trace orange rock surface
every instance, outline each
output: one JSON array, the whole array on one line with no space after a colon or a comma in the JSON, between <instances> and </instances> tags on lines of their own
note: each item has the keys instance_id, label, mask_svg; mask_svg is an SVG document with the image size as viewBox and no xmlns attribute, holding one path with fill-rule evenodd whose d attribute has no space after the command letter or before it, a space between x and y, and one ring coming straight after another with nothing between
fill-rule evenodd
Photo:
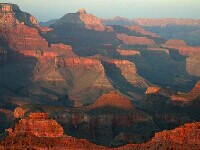
<instances>
[{"instance_id":1,"label":"orange rock surface","mask_svg":"<svg viewBox=\"0 0 200 150\"><path fill-rule=\"evenodd\" d=\"M64 130L63 132L63 128L54 120L50 119L48 119L48 115L44 113L31 113L27 118L23 119L20 120L19 123L16 124L14 130L11 134L12 136L16 136L21 134L25 134L32 135L39 137L58 137L63 136Z\"/></svg>"},{"instance_id":2,"label":"orange rock surface","mask_svg":"<svg viewBox=\"0 0 200 150\"><path fill-rule=\"evenodd\" d=\"M65 150L72 149L76 150L81 149L104 149L104 147L93 144L86 140L78 139L69 136L63 135L63 129L55 120L49 119L48 118L47 114L43 113L33 113L31 114L25 118L20 120L15 126L14 130L12 129L8 129L7 132L9 132L9 136L5 138L1 143L0 141L0 149L8 149L10 148L18 150L25 149L49 149L53 150L58 149L56 150L65 149Z\"/></svg>"},{"instance_id":3,"label":"orange rock surface","mask_svg":"<svg viewBox=\"0 0 200 150\"><path fill-rule=\"evenodd\" d=\"M16 150L32 148L33 149L48 149L52 150L59 149L67 150L68 149L72 149L76 150L81 149L85 150L88 149L93 149L97 150L99 149L104 150L102 149L123 150L152 150L156 149L160 150L167 149L195 149L195 150L200 148L200 123L198 122L192 123L188 123L182 126L176 128L172 130L164 131L155 134L153 138L149 142L141 144L130 144L117 148L107 148L102 146L98 146L86 140L79 139L61 134L61 131L57 135L51 136L59 128L63 129L57 123L53 124L54 120L48 119L46 114L39 113L31 114L32 120L36 121L51 122L50 126L55 129L50 131L52 134L41 134L48 129L39 126L36 128L43 128L43 130L35 130L31 133L30 131L34 129L33 125L29 126L29 124L25 125L30 127L28 131L26 128L21 128L25 126L24 125L25 120L30 123L30 116L19 121L14 130L10 129L6 131L10 132L9 136L4 139L0 144L0 149L7 149L11 148ZM125 138L129 138L124 134L120 134ZM37 134L31 134L37 131ZM133 135L132 137L137 137L137 135ZM19 125L20 127L21 132L19 132Z\"/></svg>"},{"instance_id":4,"label":"orange rock surface","mask_svg":"<svg viewBox=\"0 0 200 150\"><path fill-rule=\"evenodd\" d=\"M136 107L134 106L133 105L130 100L124 97L118 93L114 91L111 92L107 94L105 94L98 99L95 103L88 107L91 109L107 106L112 106L124 109L133 109Z\"/></svg>"},{"instance_id":5,"label":"orange rock surface","mask_svg":"<svg viewBox=\"0 0 200 150\"><path fill-rule=\"evenodd\" d=\"M154 47L148 47L147 49L151 51L162 51L168 54L169 54L169 50L164 48Z\"/></svg>"},{"instance_id":6,"label":"orange rock surface","mask_svg":"<svg viewBox=\"0 0 200 150\"><path fill-rule=\"evenodd\" d=\"M26 26L22 24L18 24L10 28L4 29L2 30L0 34L2 34L8 42L9 46L14 50L17 51L34 50L44 50L48 48L48 43L45 39L40 36L37 30L37 29Z\"/></svg>"},{"instance_id":7,"label":"orange rock surface","mask_svg":"<svg viewBox=\"0 0 200 150\"><path fill-rule=\"evenodd\" d=\"M155 41L151 39L149 39L145 37L128 36L128 35L124 33L119 33L121 34L117 34L117 39L118 39L124 43L124 44L131 45L151 45L155 44Z\"/></svg>"},{"instance_id":8,"label":"orange rock surface","mask_svg":"<svg viewBox=\"0 0 200 150\"><path fill-rule=\"evenodd\" d=\"M104 31L106 28L102 23L101 19L100 19L95 16L91 14L86 13L86 10L82 8L83 9L81 9L76 13L71 13L64 16L60 19L58 20L57 21L53 26L53 28L55 28L59 26L61 26L65 24L67 24L69 27L74 28L72 27L80 28L84 28L88 30L100 31Z\"/></svg>"},{"instance_id":9,"label":"orange rock surface","mask_svg":"<svg viewBox=\"0 0 200 150\"><path fill-rule=\"evenodd\" d=\"M120 49L115 50L122 56L129 56L140 55L140 52L137 50L128 50Z\"/></svg>"},{"instance_id":10,"label":"orange rock surface","mask_svg":"<svg viewBox=\"0 0 200 150\"><path fill-rule=\"evenodd\" d=\"M185 102L183 101L187 102L192 101L200 97L200 81L198 81L195 86L190 92L182 94L178 94L171 96L171 99L174 101L181 101Z\"/></svg>"},{"instance_id":11,"label":"orange rock surface","mask_svg":"<svg viewBox=\"0 0 200 150\"><path fill-rule=\"evenodd\" d=\"M175 92L171 90L166 88L162 88L154 86L150 87L149 86L145 93L146 95L155 94L161 95L164 96L169 97L175 93Z\"/></svg>"},{"instance_id":12,"label":"orange rock surface","mask_svg":"<svg viewBox=\"0 0 200 150\"><path fill-rule=\"evenodd\" d=\"M178 50L180 54L188 56L192 56L199 55L200 53L200 47L197 47L189 46L182 40L171 40L173 39L169 40L164 44L163 45L164 48L169 48Z\"/></svg>"},{"instance_id":13,"label":"orange rock surface","mask_svg":"<svg viewBox=\"0 0 200 150\"><path fill-rule=\"evenodd\" d=\"M134 26L127 26L127 27L130 31L134 31L138 33L140 33L144 35L150 36L153 37L157 38L161 37L156 34L148 31L147 31L143 28L140 26L136 25Z\"/></svg>"},{"instance_id":14,"label":"orange rock surface","mask_svg":"<svg viewBox=\"0 0 200 150\"><path fill-rule=\"evenodd\" d=\"M83 58L83 57L81 58L60 58L56 59L56 60L55 64L59 66L66 67L64 66L69 67L84 66L88 68L92 68L98 71L98 70L100 71L102 71L98 69L103 67L100 61L98 60L87 58Z\"/></svg>"},{"instance_id":15,"label":"orange rock surface","mask_svg":"<svg viewBox=\"0 0 200 150\"><path fill-rule=\"evenodd\" d=\"M155 135L152 139L152 140L146 143L142 144L129 144L125 146L118 148L115 149L118 150L152 150L159 149L157 150L170 149L193 149L195 150L200 149L200 123L198 122L194 122L196 123L189 123L174 129L175 130L163 131L155 134Z\"/></svg>"},{"instance_id":16,"label":"orange rock surface","mask_svg":"<svg viewBox=\"0 0 200 150\"><path fill-rule=\"evenodd\" d=\"M149 87L146 92L145 94L157 94L161 88L157 87Z\"/></svg>"},{"instance_id":17,"label":"orange rock surface","mask_svg":"<svg viewBox=\"0 0 200 150\"><path fill-rule=\"evenodd\" d=\"M17 118L23 118L25 113L25 110L22 108L21 107L17 107L14 111L14 117Z\"/></svg>"}]
</instances>

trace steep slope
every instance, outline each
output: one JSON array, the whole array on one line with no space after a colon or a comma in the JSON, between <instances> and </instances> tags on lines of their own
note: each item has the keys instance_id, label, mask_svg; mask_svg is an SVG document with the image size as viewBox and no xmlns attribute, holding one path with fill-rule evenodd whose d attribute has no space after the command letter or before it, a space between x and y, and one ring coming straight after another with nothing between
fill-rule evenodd
<instances>
[{"instance_id":1,"label":"steep slope","mask_svg":"<svg viewBox=\"0 0 200 150\"><path fill-rule=\"evenodd\" d=\"M155 134L151 141L148 142L140 145L127 145L123 147L117 148L118 149L130 150L132 149L151 150L156 149L160 150L167 149L199 149L200 147L200 143L199 139L200 129L199 131L200 123L198 122L194 122L196 123L189 123L182 126L176 128L172 130L167 131L163 131Z\"/></svg>"},{"instance_id":2,"label":"steep slope","mask_svg":"<svg viewBox=\"0 0 200 150\"><path fill-rule=\"evenodd\" d=\"M106 76L104 68L100 61L94 59L84 58L63 58L59 59L59 57L56 61L56 66L57 66L60 73L65 79L70 87L68 94L80 103L84 104L93 102L99 96L104 93L113 89L112 85L111 85Z\"/></svg>"},{"instance_id":3,"label":"steep slope","mask_svg":"<svg viewBox=\"0 0 200 150\"><path fill-rule=\"evenodd\" d=\"M137 25L133 26L125 26L131 31L135 31L133 32L139 33L143 35L149 36L155 38L161 38L161 37L154 33L149 31L147 31L143 28L140 26Z\"/></svg>"},{"instance_id":4,"label":"steep slope","mask_svg":"<svg viewBox=\"0 0 200 150\"><path fill-rule=\"evenodd\" d=\"M181 94L174 95L170 98L174 101L176 101L189 102L193 101L199 98L200 98L200 91L199 93L200 89L200 81L198 81L195 86L190 92Z\"/></svg>"},{"instance_id":5,"label":"steep slope","mask_svg":"<svg viewBox=\"0 0 200 150\"><path fill-rule=\"evenodd\" d=\"M186 41L180 40L175 40L171 39L166 42L166 43L162 45L163 47L168 48L174 49L179 51L179 53L185 56L187 56L186 63L186 68L189 74L193 75L200 76L199 71L200 71L199 67L195 67L198 66L200 60L198 56L200 56L200 47L196 47L187 45L185 42Z\"/></svg>"},{"instance_id":6,"label":"steep slope","mask_svg":"<svg viewBox=\"0 0 200 150\"><path fill-rule=\"evenodd\" d=\"M89 109L95 109L101 107L109 106L113 107L117 107L123 109L134 109L134 107L130 100L129 100L126 98L122 96L116 92L114 91L111 92L107 94L102 95L95 103L90 106L89 105Z\"/></svg>"},{"instance_id":7,"label":"steep slope","mask_svg":"<svg viewBox=\"0 0 200 150\"><path fill-rule=\"evenodd\" d=\"M128 36L127 34L123 33L121 34L117 34L117 38L125 44L128 45L152 45L156 43L151 39L149 39L145 37Z\"/></svg>"},{"instance_id":8,"label":"steep slope","mask_svg":"<svg viewBox=\"0 0 200 150\"><path fill-rule=\"evenodd\" d=\"M47 114L43 113L32 113L27 117L21 120L15 125L14 129L8 129L9 136L4 139L0 144L0 149L9 148L20 149L24 148L27 149L31 148L32 149L42 149L46 148L51 149L101 149L104 148L99 146L93 144L86 140L76 139L72 137L63 134L63 129L55 120L49 119L48 118Z\"/></svg>"},{"instance_id":9,"label":"steep slope","mask_svg":"<svg viewBox=\"0 0 200 150\"><path fill-rule=\"evenodd\" d=\"M0 34L1 38L0 42L1 52L0 56L2 65L1 66L1 73L0 77L1 81L1 96L5 93L4 97L6 97L8 101L13 101L16 103L43 103L72 106L77 100L83 104L92 102L103 93L113 89L109 82L108 82L104 73L104 69L100 62L96 62L95 60L83 59L85 58L79 59L78 57L73 51L71 46L60 43L54 44L50 44L45 40L41 34L43 33L44 29L39 26L36 19L34 20L30 14L21 11L18 6L10 4L2 4L9 8L9 10L5 12L0 12L3 21L0 26ZM71 16L78 16L88 25L84 29L95 26L95 31L97 26L103 26L98 18L80 11ZM95 25L91 25L93 18L96 18ZM68 19L65 23L69 24ZM71 62L72 66L66 64L70 63ZM74 59L75 61L75 65L73 65ZM86 64L89 60L90 64ZM82 67L82 63L86 63ZM91 82L87 82L90 78ZM76 64L79 60L80 63Z\"/></svg>"},{"instance_id":10,"label":"steep slope","mask_svg":"<svg viewBox=\"0 0 200 150\"><path fill-rule=\"evenodd\" d=\"M200 45L199 35L200 27L200 20L198 19L186 19L166 18L154 18L156 19L150 18L141 18L129 19L121 17L115 17L117 18L109 19L102 19L103 23L107 25L111 25L130 26L139 26L145 28L145 30L155 33L160 36L167 40L170 39L182 39L186 41L189 45L193 45L197 46Z\"/></svg>"},{"instance_id":11,"label":"steep slope","mask_svg":"<svg viewBox=\"0 0 200 150\"><path fill-rule=\"evenodd\" d=\"M134 100L138 100L141 99L141 98L144 93L146 89L149 85L150 83L137 74L137 69L134 63L131 62L127 60L108 59L100 58L102 61L103 65L105 69L105 72L110 81L114 88L118 89L121 92L126 95L130 98Z\"/></svg>"},{"instance_id":12,"label":"steep slope","mask_svg":"<svg viewBox=\"0 0 200 150\"><path fill-rule=\"evenodd\" d=\"M172 39L168 40L164 45L163 43L163 47L172 48L170 49L175 49L179 50L180 54L188 56L200 55L200 49L199 47L195 47L189 46L182 40L175 40Z\"/></svg>"},{"instance_id":13,"label":"steep slope","mask_svg":"<svg viewBox=\"0 0 200 150\"><path fill-rule=\"evenodd\" d=\"M195 121L199 121L200 119L198 113L198 108L200 104L199 97L199 82L197 82L195 86L190 92L186 93L179 92L172 90L168 88L153 87L149 87L146 92L146 96L141 100L140 107L150 113L153 117L158 126L162 129L171 129L184 124L185 123Z\"/></svg>"},{"instance_id":14,"label":"steep slope","mask_svg":"<svg viewBox=\"0 0 200 150\"><path fill-rule=\"evenodd\" d=\"M55 22L55 24L52 24L51 27L56 28L60 28L64 26L67 28L79 28L91 30L99 31L103 31L107 28L101 23L101 20L95 16L91 14L87 14L86 11L87 10L81 9L76 13L74 13L68 14L64 16L60 19Z\"/></svg>"},{"instance_id":15,"label":"steep slope","mask_svg":"<svg viewBox=\"0 0 200 150\"><path fill-rule=\"evenodd\" d=\"M74 137L87 139L95 143L100 145L113 146L120 146L126 143L142 143L148 141L152 137L152 133L159 131L157 126L152 119L151 116L134 106L130 100L116 92L111 92L100 97L97 102L88 106L75 108L65 107L52 106L42 105L25 105L20 108L24 111L26 116L32 112L37 112L37 111L46 113L60 124L61 124L67 134ZM130 138L125 138L121 135L124 135ZM132 139L131 137L136 137Z\"/></svg>"},{"instance_id":16,"label":"steep slope","mask_svg":"<svg viewBox=\"0 0 200 150\"><path fill-rule=\"evenodd\" d=\"M76 13L71 13L67 14L61 18L59 19L53 24L50 26L54 29L52 31L48 32L44 35L49 42L52 43L58 43L62 42L63 43L72 45L76 53L83 56L90 55L94 55L98 53L103 53L103 48L107 51L110 49L104 45L117 44L117 42L115 39L115 35L112 28L107 26L103 25L100 19L95 16L91 14L86 13L86 12L83 8Z\"/></svg>"}]
</instances>

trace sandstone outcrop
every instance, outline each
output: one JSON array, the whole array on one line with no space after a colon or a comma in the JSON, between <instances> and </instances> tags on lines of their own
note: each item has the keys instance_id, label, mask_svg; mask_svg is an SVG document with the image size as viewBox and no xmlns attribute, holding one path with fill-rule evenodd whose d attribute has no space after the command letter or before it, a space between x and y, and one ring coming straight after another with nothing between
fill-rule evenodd
<instances>
[{"instance_id":1,"label":"sandstone outcrop","mask_svg":"<svg viewBox=\"0 0 200 150\"><path fill-rule=\"evenodd\" d=\"M95 103L90 106L89 105L89 109L94 109L103 107L107 106L116 107L123 109L133 109L135 108L130 100L124 97L115 91L112 91L112 92L102 95Z\"/></svg>"},{"instance_id":2,"label":"sandstone outcrop","mask_svg":"<svg viewBox=\"0 0 200 150\"><path fill-rule=\"evenodd\" d=\"M195 56L200 54L200 48L198 47L189 46L182 40L175 40L171 39L169 40L161 46L165 47L163 48L168 48L178 50L180 54L187 56Z\"/></svg>"},{"instance_id":3,"label":"sandstone outcrop","mask_svg":"<svg viewBox=\"0 0 200 150\"><path fill-rule=\"evenodd\" d=\"M9 132L9 136L4 139L0 144L0 149L10 148L19 149L25 148L25 149L29 148L38 149L47 149L45 148L52 149L103 149L103 147L98 146L89 142L90 141L78 139L62 134L64 133L63 129L56 121L52 119L48 119L48 115L44 113L32 113L27 117L23 119L22 119L15 125L14 129L8 129L7 132Z\"/></svg>"},{"instance_id":4,"label":"sandstone outcrop","mask_svg":"<svg viewBox=\"0 0 200 150\"><path fill-rule=\"evenodd\" d=\"M168 49L157 47L151 46L153 47L148 47L147 49L151 51L154 51L163 52L167 54L170 54L170 51Z\"/></svg>"},{"instance_id":5,"label":"sandstone outcrop","mask_svg":"<svg viewBox=\"0 0 200 150\"><path fill-rule=\"evenodd\" d=\"M192 101L197 99L200 98L200 81L198 81L195 86L190 92L181 94L173 95L171 97L172 100L175 101L188 102L192 102Z\"/></svg>"},{"instance_id":6,"label":"sandstone outcrop","mask_svg":"<svg viewBox=\"0 0 200 150\"><path fill-rule=\"evenodd\" d=\"M189 74L191 75L200 76L200 70L198 68L200 67L198 67L200 60L198 56L200 55L200 49L199 47L189 46L183 41L179 40L170 40L163 45L170 48L178 49L177 50L182 54L188 56L186 60L186 68Z\"/></svg>"},{"instance_id":7,"label":"sandstone outcrop","mask_svg":"<svg viewBox=\"0 0 200 150\"><path fill-rule=\"evenodd\" d=\"M147 31L143 28L140 26L136 25L134 26L127 26L127 28L131 31L135 31L133 32L139 33L143 35L148 36L155 38L162 38L156 34L152 32Z\"/></svg>"},{"instance_id":8,"label":"sandstone outcrop","mask_svg":"<svg viewBox=\"0 0 200 150\"><path fill-rule=\"evenodd\" d=\"M44 50L48 48L48 43L45 39L40 36L37 29L33 28L20 24L19 25L15 25L14 27L6 29L5 31L4 28L2 33L5 38L8 42L10 47L14 50L18 51L33 50Z\"/></svg>"},{"instance_id":9,"label":"sandstone outcrop","mask_svg":"<svg viewBox=\"0 0 200 150\"><path fill-rule=\"evenodd\" d=\"M77 28L82 29L80 28L91 30L99 31L103 31L107 28L101 23L101 20L95 16L91 14L87 14L85 9L81 9L76 13L71 13L64 16L60 19L55 22L51 27L56 28L58 28L62 26L66 26L73 28Z\"/></svg>"},{"instance_id":10,"label":"sandstone outcrop","mask_svg":"<svg viewBox=\"0 0 200 150\"><path fill-rule=\"evenodd\" d=\"M65 79L70 88L69 93L69 95L73 97L77 102L77 99L80 103L84 104L84 103L96 100L97 97L100 96L101 92L105 93L113 89L113 88L106 75L105 72L104 66L102 65L101 61L90 58L79 57L73 58L59 57L55 59L55 64L58 71L60 71L61 75L65 75Z\"/></svg>"},{"instance_id":11,"label":"sandstone outcrop","mask_svg":"<svg viewBox=\"0 0 200 150\"><path fill-rule=\"evenodd\" d=\"M132 85L138 87L145 88L149 86L147 82L141 77L137 74L137 69L134 63L131 62L127 60L120 60L112 59L110 60L104 61L108 63L108 68L110 63L110 69L112 69L112 65L115 65L116 67L116 68L120 69L122 76Z\"/></svg>"},{"instance_id":12,"label":"sandstone outcrop","mask_svg":"<svg viewBox=\"0 0 200 150\"><path fill-rule=\"evenodd\" d=\"M117 39L123 42L124 44L129 45L154 45L155 43L155 41L151 39L149 39L145 37L128 36L128 35L124 33L120 33L120 35L119 32L117 35Z\"/></svg>"},{"instance_id":13,"label":"sandstone outcrop","mask_svg":"<svg viewBox=\"0 0 200 150\"><path fill-rule=\"evenodd\" d=\"M32 113L26 118L22 119L16 124L14 130L13 128L13 132L9 133L11 134L9 135L16 136L23 134L28 135L33 135L37 137L58 137L63 136L64 132L62 127L55 121L51 119L48 119L48 115L44 113Z\"/></svg>"},{"instance_id":14,"label":"sandstone outcrop","mask_svg":"<svg viewBox=\"0 0 200 150\"><path fill-rule=\"evenodd\" d=\"M200 63L200 59L198 55L196 56L187 57L186 62L186 68L187 72L191 75L200 76L200 67L199 69Z\"/></svg>"},{"instance_id":15,"label":"sandstone outcrop","mask_svg":"<svg viewBox=\"0 0 200 150\"><path fill-rule=\"evenodd\" d=\"M12 132L10 132L9 136L4 139L0 144L0 149L11 148L20 149L24 148L43 149L78 149L101 149L126 150L137 149L141 150L145 149L151 149L149 150L158 149L160 150L165 149L189 149L187 148L196 149L200 149L199 130L200 124L198 121L193 123L188 123L182 126L176 128L172 130L164 131L156 133L152 139L149 142L141 144L130 144L117 148L107 148L102 146L98 146L89 142L86 140L79 139L61 134L58 136L49 136L49 134L45 135L32 135L29 131L35 126L30 126L29 130L24 130L23 135L22 132L18 132L17 126L15 130L8 130ZM32 119L36 121L43 120L42 122L49 121L46 114L42 113L35 113L28 117L22 120L28 120ZM116 137L115 142L118 139L129 139L129 137L139 139L138 135L128 135L122 133ZM15 126L23 125L22 121ZM56 126L59 127L58 123ZM50 125L52 127L56 127L51 125ZM42 128L45 130L47 129Z\"/></svg>"},{"instance_id":16,"label":"sandstone outcrop","mask_svg":"<svg viewBox=\"0 0 200 150\"><path fill-rule=\"evenodd\" d=\"M123 147L117 148L118 149L130 150L132 149L151 150L156 149L160 150L165 149L199 149L200 147L200 141L199 137L200 133L199 126L200 128L200 123L198 122L194 122L196 123L190 123L186 124L183 126L178 127L173 130L163 131L155 134L151 141L140 145L127 145Z\"/></svg>"},{"instance_id":17,"label":"sandstone outcrop","mask_svg":"<svg viewBox=\"0 0 200 150\"><path fill-rule=\"evenodd\" d=\"M155 94L160 95L167 97L169 97L177 92L174 91L166 88L155 87L151 86L150 88L149 86L145 93L147 95Z\"/></svg>"},{"instance_id":18,"label":"sandstone outcrop","mask_svg":"<svg viewBox=\"0 0 200 150\"><path fill-rule=\"evenodd\" d=\"M100 19L95 16L91 14L87 14L85 10L82 9L76 13L71 13L67 14L58 20L50 26L53 30L46 33L44 36L51 44L54 43L58 43L71 44L74 49L75 53L81 56L89 56L101 53L103 53L103 49L109 50L110 47L106 47L105 45L110 45L119 43L116 39L116 37L112 27L103 25Z\"/></svg>"},{"instance_id":19,"label":"sandstone outcrop","mask_svg":"<svg viewBox=\"0 0 200 150\"><path fill-rule=\"evenodd\" d=\"M130 50L120 49L115 50L122 56L129 56L140 55L140 52L137 50Z\"/></svg>"},{"instance_id":20,"label":"sandstone outcrop","mask_svg":"<svg viewBox=\"0 0 200 150\"><path fill-rule=\"evenodd\" d=\"M14 117L16 118L20 118L20 119L24 117L26 111L22 108L21 107L17 107L14 111Z\"/></svg>"}]
</instances>

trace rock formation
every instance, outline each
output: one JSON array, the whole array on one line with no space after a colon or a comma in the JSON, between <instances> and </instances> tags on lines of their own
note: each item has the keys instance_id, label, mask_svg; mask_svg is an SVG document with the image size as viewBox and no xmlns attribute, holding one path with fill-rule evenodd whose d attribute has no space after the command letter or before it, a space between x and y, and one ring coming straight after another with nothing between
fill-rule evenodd
<instances>
[{"instance_id":1,"label":"rock formation","mask_svg":"<svg viewBox=\"0 0 200 150\"><path fill-rule=\"evenodd\" d=\"M165 88L155 87L150 86L152 87L148 87L148 88L145 93L147 95L155 94L160 95L167 97L169 97L176 93L175 91Z\"/></svg>"},{"instance_id":2,"label":"rock formation","mask_svg":"<svg viewBox=\"0 0 200 150\"><path fill-rule=\"evenodd\" d=\"M189 46L182 40L173 40L172 39L168 40L164 45L163 43L163 47L174 49L178 50L180 54L188 56L192 56L199 55L200 53L200 48L198 47Z\"/></svg>"},{"instance_id":3,"label":"rock formation","mask_svg":"<svg viewBox=\"0 0 200 150\"><path fill-rule=\"evenodd\" d=\"M129 150L133 149L150 150L156 149L160 150L165 149L199 149L200 147L200 142L199 137L200 133L199 129L200 123L198 122L194 122L196 123L189 123L174 129L175 130L163 131L155 134L155 135L150 142L145 143L140 145L127 145L123 147L117 148L120 149L124 149Z\"/></svg>"},{"instance_id":4,"label":"rock formation","mask_svg":"<svg viewBox=\"0 0 200 150\"><path fill-rule=\"evenodd\" d=\"M108 49L105 45L111 45L117 42L115 38L115 34L113 31L112 27L106 26L102 24L101 19L100 19L95 16L91 14L87 14L85 10L83 9L75 13L71 13L67 14L61 18L51 25L52 29L54 30L48 32L44 35L49 42L52 43L63 43L72 45L76 53L82 56L93 55L100 53L103 53L101 49Z\"/></svg>"},{"instance_id":5,"label":"rock formation","mask_svg":"<svg viewBox=\"0 0 200 150\"><path fill-rule=\"evenodd\" d=\"M191 91L187 93L179 94L171 96L171 98L174 102L175 101L190 102L199 98L200 98L200 91L199 93L200 89L200 81L198 81L195 86Z\"/></svg>"},{"instance_id":6,"label":"rock formation","mask_svg":"<svg viewBox=\"0 0 200 150\"><path fill-rule=\"evenodd\" d=\"M14 117L16 118L20 118L20 119L24 117L25 113L25 110L23 108L19 107L17 107L14 111Z\"/></svg>"},{"instance_id":7,"label":"rock formation","mask_svg":"<svg viewBox=\"0 0 200 150\"><path fill-rule=\"evenodd\" d=\"M13 136L13 135L18 136L16 135L24 134L33 135L39 137L58 137L63 136L64 131L63 130L61 126L55 121L51 119L48 119L48 115L44 113L31 113L27 118L23 119L20 120L19 123L16 124L14 130L9 134Z\"/></svg>"},{"instance_id":8,"label":"rock formation","mask_svg":"<svg viewBox=\"0 0 200 150\"><path fill-rule=\"evenodd\" d=\"M117 52L122 56L129 56L140 55L140 52L137 50L127 50L121 49L117 49Z\"/></svg>"},{"instance_id":9,"label":"rock formation","mask_svg":"<svg viewBox=\"0 0 200 150\"><path fill-rule=\"evenodd\" d=\"M135 108L129 99L126 98L122 96L118 93L114 91L111 92L107 94L102 95L95 103L90 106L89 105L89 109L94 109L108 106L121 108L122 109L133 109Z\"/></svg>"},{"instance_id":10,"label":"rock formation","mask_svg":"<svg viewBox=\"0 0 200 150\"><path fill-rule=\"evenodd\" d=\"M199 133L199 129L200 123L198 122L193 123L189 123L174 129L175 130L163 131L155 134L155 135L149 142L141 144L129 144L122 147L116 148L108 148L96 145L91 143L86 140L77 139L69 136L63 135L63 131L61 126L52 119L48 119L46 114L42 113L33 113L18 122L13 130L9 130L9 136L4 139L0 144L0 149L10 148L21 149L22 147L25 148L42 149L46 148L51 149L114 149L155 149L168 149L170 148L186 149L190 148L195 149L200 149ZM125 139L125 134L121 134L117 138ZM35 126L38 122L42 122L42 126ZM21 128L24 127L24 122L27 122L26 128ZM28 124L32 121L33 124ZM50 128L55 129L50 131ZM44 133L43 135L44 131L49 131ZM136 135L131 137L135 137L136 139ZM45 129L44 125L45 123Z\"/></svg>"},{"instance_id":11,"label":"rock formation","mask_svg":"<svg viewBox=\"0 0 200 150\"><path fill-rule=\"evenodd\" d=\"M191 75L200 76L200 71L199 67L200 63L200 59L198 55L197 56L187 57L186 62L186 68L189 74Z\"/></svg>"},{"instance_id":12,"label":"rock formation","mask_svg":"<svg viewBox=\"0 0 200 150\"><path fill-rule=\"evenodd\" d=\"M77 13L71 13L64 16L60 19L55 22L55 24L51 25L51 27L56 28L61 28L59 27L63 26L74 28L81 28L91 30L99 31L103 31L107 28L102 24L100 19L91 14L87 14L85 9L81 8Z\"/></svg>"},{"instance_id":13,"label":"rock formation","mask_svg":"<svg viewBox=\"0 0 200 150\"><path fill-rule=\"evenodd\" d=\"M96 149L104 148L93 144L86 140L76 139L72 137L67 136L63 134L63 129L55 120L49 119L48 118L47 114L43 113L31 113L29 116L21 120L15 125L14 129L9 129L9 136L4 139L0 144L0 149L9 148L19 149L26 148L41 149L45 148L52 149Z\"/></svg>"},{"instance_id":14,"label":"rock formation","mask_svg":"<svg viewBox=\"0 0 200 150\"><path fill-rule=\"evenodd\" d=\"M130 45L151 45L155 44L154 40L146 38L147 37L142 37L130 36L126 35L128 34L123 33L121 34L117 34L117 38L125 44Z\"/></svg>"},{"instance_id":15,"label":"rock formation","mask_svg":"<svg viewBox=\"0 0 200 150\"><path fill-rule=\"evenodd\" d=\"M58 69L59 70L61 75L65 75L65 78L68 83L67 83L70 87L69 91L69 95L73 97L74 99L75 100L82 104L94 101L101 94L105 92L107 92L113 89L113 88L108 79L105 73L104 67L100 61L95 59L79 57L75 58L64 58L60 57L62 58L56 58L55 60L55 64ZM85 95L83 97L82 93L83 94Z\"/></svg>"},{"instance_id":16,"label":"rock formation","mask_svg":"<svg viewBox=\"0 0 200 150\"><path fill-rule=\"evenodd\" d=\"M120 71L123 77L132 85L138 87L145 88L149 86L148 83L137 74L137 69L134 63L131 62L126 60L118 60L113 59L105 61L109 64L110 64L110 69L112 69L112 65L115 65Z\"/></svg>"},{"instance_id":17,"label":"rock formation","mask_svg":"<svg viewBox=\"0 0 200 150\"><path fill-rule=\"evenodd\" d=\"M127 26L127 28L131 31L135 31L133 32L139 33L143 35L148 36L155 38L161 38L161 37L154 33L149 31L147 31L143 28L140 26L136 25L134 26Z\"/></svg>"}]
</instances>

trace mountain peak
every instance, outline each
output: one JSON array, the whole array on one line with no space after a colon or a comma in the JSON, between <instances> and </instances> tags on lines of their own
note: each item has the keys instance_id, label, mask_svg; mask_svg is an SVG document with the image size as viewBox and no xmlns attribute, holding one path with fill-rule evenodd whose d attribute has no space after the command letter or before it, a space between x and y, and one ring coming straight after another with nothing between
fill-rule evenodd
<instances>
[{"instance_id":1,"label":"mountain peak","mask_svg":"<svg viewBox=\"0 0 200 150\"><path fill-rule=\"evenodd\" d=\"M83 8L79 9L80 10L76 13L83 14L87 14L85 9Z\"/></svg>"},{"instance_id":2,"label":"mountain peak","mask_svg":"<svg viewBox=\"0 0 200 150\"><path fill-rule=\"evenodd\" d=\"M107 106L117 107L123 109L134 109L135 107L130 100L123 96L117 92L116 91L112 91L106 94L103 94L95 103L88 107L92 109L96 108L99 108Z\"/></svg>"}]
</instances>

